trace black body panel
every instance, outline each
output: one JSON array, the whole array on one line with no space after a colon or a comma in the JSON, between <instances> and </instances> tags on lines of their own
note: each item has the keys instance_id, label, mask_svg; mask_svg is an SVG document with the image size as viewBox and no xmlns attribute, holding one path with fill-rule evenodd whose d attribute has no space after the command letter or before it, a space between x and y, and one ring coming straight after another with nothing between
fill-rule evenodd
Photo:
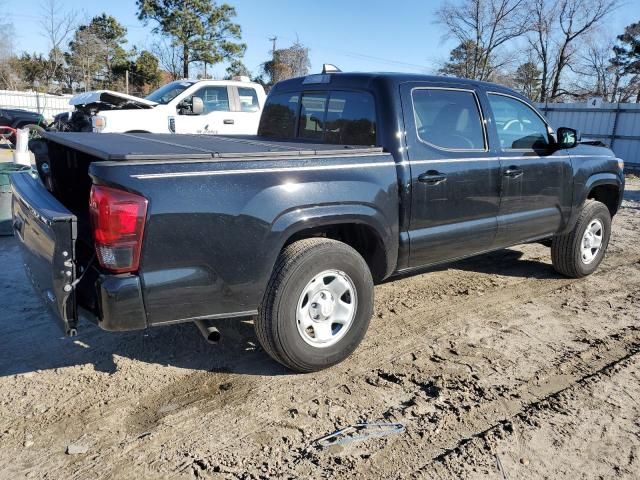
<instances>
[{"instance_id":1,"label":"black body panel","mask_svg":"<svg viewBox=\"0 0 640 480\"><path fill-rule=\"evenodd\" d=\"M77 324L77 317L74 291L72 285L75 279L74 254L74 246L76 238L76 217L50 194L31 171L11 174L13 193L12 207L15 233L21 245L25 267L37 293L52 310L61 323L63 331L67 334L74 334Z\"/></svg>"},{"instance_id":2,"label":"black body panel","mask_svg":"<svg viewBox=\"0 0 640 480\"><path fill-rule=\"evenodd\" d=\"M264 158L256 160L164 163L98 162L91 165L90 173L96 183L108 182L142 194L149 200L148 215L140 271L148 323L152 325L190 319L218 316L250 315L257 309L277 256L287 239L299 232L321 226L351 223L368 225L388 251L387 277L395 268L398 249L398 192L393 159L388 153L356 154L349 156L308 156L304 158Z\"/></svg>"}]
</instances>

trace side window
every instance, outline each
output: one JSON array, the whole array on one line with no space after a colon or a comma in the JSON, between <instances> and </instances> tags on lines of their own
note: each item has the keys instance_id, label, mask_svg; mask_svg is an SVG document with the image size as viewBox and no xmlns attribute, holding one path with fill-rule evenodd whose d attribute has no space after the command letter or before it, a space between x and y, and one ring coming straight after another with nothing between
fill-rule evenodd
<instances>
[{"instance_id":1,"label":"side window","mask_svg":"<svg viewBox=\"0 0 640 480\"><path fill-rule=\"evenodd\" d=\"M319 140L323 137L327 97L326 93L306 93L302 96L299 122L298 137L308 139Z\"/></svg>"},{"instance_id":2,"label":"side window","mask_svg":"<svg viewBox=\"0 0 640 480\"><path fill-rule=\"evenodd\" d=\"M529 149L544 148L549 145L549 138L547 126L534 110L523 102L513 98L498 94L489 94L488 97L494 117L499 139L503 149Z\"/></svg>"},{"instance_id":3,"label":"side window","mask_svg":"<svg viewBox=\"0 0 640 480\"><path fill-rule=\"evenodd\" d=\"M376 123L375 106L373 96L368 93L360 92L337 92L331 92L327 110L325 124L325 143L356 145L376 145Z\"/></svg>"},{"instance_id":4,"label":"side window","mask_svg":"<svg viewBox=\"0 0 640 480\"><path fill-rule=\"evenodd\" d=\"M259 109L259 105L257 93L254 88L244 87L238 87L237 89L240 102L240 107L242 112L257 112Z\"/></svg>"},{"instance_id":5,"label":"side window","mask_svg":"<svg viewBox=\"0 0 640 480\"><path fill-rule=\"evenodd\" d=\"M207 114L218 111L229 111L229 100L227 86L208 86L200 89L193 95L202 98L204 105L204 109L203 114Z\"/></svg>"},{"instance_id":6,"label":"side window","mask_svg":"<svg viewBox=\"0 0 640 480\"><path fill-rule=\"evenodd\" d=\"M266 103L263 111L261 117L258 131L258 135L279 138L294 138L296 131L298 107L299 105L299 93L284 93L276 95L270 95Z\"/></svg>"},{"instance_id":7,"label":"side window","mask_svg":"<svg viewBox=\"0 0 640 480\"><path fill-rule=\"evenodd\" d=\"M474 93L469 91L436 89L414 89L412 93L415 119L418 137L425 142L439 148L458 150L484 150L486 147L482 121L477 100Z\"/></svg>"}]
</instances>

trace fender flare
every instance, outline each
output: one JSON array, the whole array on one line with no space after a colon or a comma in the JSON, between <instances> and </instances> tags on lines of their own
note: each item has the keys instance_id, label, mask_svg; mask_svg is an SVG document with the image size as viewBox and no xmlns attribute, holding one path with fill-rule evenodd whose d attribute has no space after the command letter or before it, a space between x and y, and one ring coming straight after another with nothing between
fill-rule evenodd
<instances>
[{"instance_id":1,"label":"fender flare","mask_svg":"<svg viewBox=\"0 0 640 480\"><path fill-rule=\"evenodd\" d=\"M619 177L619 176L614 173L608 172L601 173L597 173L590 176L585 183L585 186L583 192L584 197L583 202L587 197L589 192L595 187L602 185L614 185L620 189L622 187L623 183Z\"/></svg>"},{"instance_id":2,"label":"fender flare","mask_svg":"<svg viewBox=\"0 0 640 480\"><path fill-rule=\"evenodd\" d=\"M591 191L596 187L604 185L613 185L621 191L619 201L619 205L622 200L622 191L624 187L624 183L617 174L610 172L601 172L590 175L580 190L581 191L575 193L572 212L571 216L566 226L563 230L563 234L572 230L577 220L580 207L581 207L588 198Z\"/></svg>"},{"instance_id":3,"label":"fender flare","mask_svg":"<svg viewBox=\"0 0 640 480\"><path fill-rule=\"evenodd\" d=\"M371 205L356 203L312 206L299 209L294 209L284 212L273 221L271 231L277 238L276 251L279 253L291 237L305 230L345 224L357 224L367 226L375 232L384 252L385 266L385 277L391 274L397 264L399 233L393 229L393 220L386 218L383 212Z\"/></svg>"}]
</instances>

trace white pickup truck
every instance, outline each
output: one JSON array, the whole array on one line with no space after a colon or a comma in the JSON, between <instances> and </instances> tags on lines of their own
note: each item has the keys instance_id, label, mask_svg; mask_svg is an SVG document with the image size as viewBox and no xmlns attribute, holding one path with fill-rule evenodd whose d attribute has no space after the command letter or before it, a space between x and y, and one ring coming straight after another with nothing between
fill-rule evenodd
<instances>
[{"instance_id":1,"label":"white pickup truck","mask_svg":"<svg viewBox=\"0 0 640 480\"><path fill-rule=\"evenodd\" d=\"M73 112L56 117L56 124L64 127L55 129L66 131L91 131L101 133L180 133L203 134L246 135L256 134L266 95L262 85L248 81L245 76L232 80L179 80L164 85L147 96L142 98L107 90L92 91L74 96L69 103L76 108Z\"/></svg>"}]
</instances>

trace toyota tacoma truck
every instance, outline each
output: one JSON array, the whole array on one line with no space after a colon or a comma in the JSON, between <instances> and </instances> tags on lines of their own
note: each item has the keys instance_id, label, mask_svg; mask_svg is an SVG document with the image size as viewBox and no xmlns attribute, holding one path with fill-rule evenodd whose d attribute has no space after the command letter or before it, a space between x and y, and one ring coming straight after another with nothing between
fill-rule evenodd
<instances>
[{"instance_id":1,"label":"toyota tacoma truck","mask_svg":"<svg viewBox=\"0 0 640 480\"><path fill-rule=\"evenodd\" d=\"M425 267L533 241L549 242L553 267L564 276L580 277L593 273L604 257L611 231L611 220L620 207L624 185L623 162L606 148L581 144L578 132L569 128L552 129L526 98L507 88L484 82L406 74L324 73L278 82L267 98L257 136L238 136L48 133L44 139L31 141L38 168L13 175L13 225L23 251L26 268L38 293L52 309L67 335L76 335L84 317L111 331L134 330L193 321L210 340L219 336L210 321L221 318L254 318L257 337L270 356L296 372L308 372L334 365L352 353L364 337L373 312L374 284L395 276L424 271Z\"/></svg>"}]
</instances>

